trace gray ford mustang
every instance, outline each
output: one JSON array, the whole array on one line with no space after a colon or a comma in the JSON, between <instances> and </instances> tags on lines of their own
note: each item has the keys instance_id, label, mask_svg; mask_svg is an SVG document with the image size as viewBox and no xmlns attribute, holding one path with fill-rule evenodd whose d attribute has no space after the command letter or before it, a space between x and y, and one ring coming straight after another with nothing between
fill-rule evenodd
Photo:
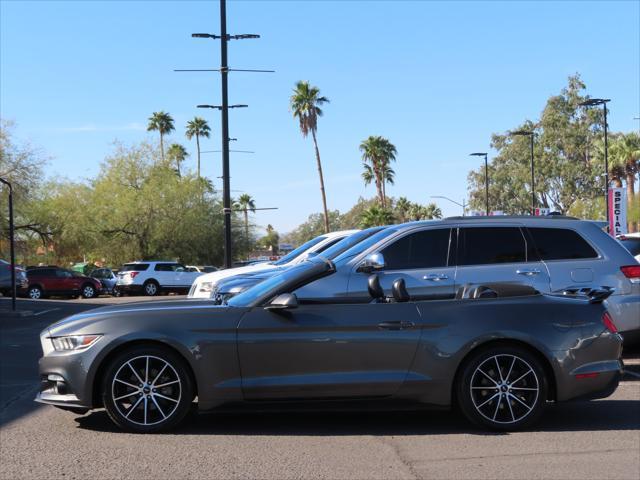
<instances>
[{"instance_id":1,"label":"gray ford mustang","mask_svg":"<svg viewBox=\"0 0 640 480\"><path fill-rule=\"evenodd\" d=\"M467 285L460 289L455 299L411 301L402 280L396 281L388 297L374 275L369 279L370 303L350 303L346 300L308 303L295 297L294 290L336 271L331 262L318 257L272 277L219 306L206 300L162 301L101 308L73 316L47 328L40 334L44 355L40 361L41 389L35 400L80 413L103 406L117 426L133 432L154 432L175 426L185 417L196 397L199 411L247 408L383 408L415 407L446 408L457 405L468 419L486 429L513 430L529 426L538 419L547 403L578 398L602 398L613 393L622 373L621 338L602 304L609 291L568 292L563 296L542 295L523 285Z\"/></svg>"}]
</instances>

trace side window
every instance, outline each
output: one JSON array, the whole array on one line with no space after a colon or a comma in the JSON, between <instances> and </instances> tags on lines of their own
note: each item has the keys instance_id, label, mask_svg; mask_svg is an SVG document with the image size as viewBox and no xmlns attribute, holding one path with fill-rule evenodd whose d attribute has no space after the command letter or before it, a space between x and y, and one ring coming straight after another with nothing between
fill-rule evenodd
<instances>
[{"instance_id":1,"label":"side window","mask_svg":"<svg viewBox=\"0 0 640 480\"><path fill-rule=\"evenodd\" d=\"M316 253L320 253L339 242L340 241L344 239L342 238L336 238L328 242L323 246L316 250Z\"/></svg>"},{"instance_id":2,"label":"side window","mask_svg":"<svg viewBox=\"0 0 640 480\"><path fill-rule=\"evenodd\" d=\"M393 270L400 269L435 268L447 266L448 260L451 229L432 229L422 231L407 235L385 248L381 252L384 257L387 269Z\"/></svg>"},{"instance_id":3,"label":"side window","mask_svg":"<svg viewBox=\"0 0 640 480\"><path fill-rule=\"evenodd\" d=\"M100 279L102 279L107 278L106 273L106 271L102 269L97 269L99 270L95 270L92 274L93 278Z\"/></svg>"},{"instance_id":4,"label":"side window","mask_svg":"<svg viewBox=\"0 0 640 480\"><path fill-rule=\"evenodd\" d=\"M582 259L597 258L598 254L578 233L570 229L552 228L528 228L542 260Z\"/></svg>"},{"instance_id":5,"label":"side window","mask_svg":"<svg viewBox=\"0 0 640 480\"><path fill-rule=\"evenodd\" d=\"M460 228L458 248L459 253L458 262L460 266L527 262L527 247L525 239L519 227L480 227L478 228Z\"/></svg>"},{"instance_id":6,"label":"side window","mask_svg":"<svg viewBox=\"0 0 640 480\"><path fill-rule=\"evenodd\" d=\"M55 271L55 273L56 277L61 278L68 278L72 277L72 274L65 270L59 269Z\"/></svg>"},{"instance_id":7,"label":"side window","mask_svg":"<svg viewBox=\"0 0 640 480\"><path fill-rule=\"evenodd\" d=\"M169 272L173 271L173 265L171 264L162 264L158 263L160 264L156 264L154 270L156 271L165 272Z\"/></svg>"}]
</instances>

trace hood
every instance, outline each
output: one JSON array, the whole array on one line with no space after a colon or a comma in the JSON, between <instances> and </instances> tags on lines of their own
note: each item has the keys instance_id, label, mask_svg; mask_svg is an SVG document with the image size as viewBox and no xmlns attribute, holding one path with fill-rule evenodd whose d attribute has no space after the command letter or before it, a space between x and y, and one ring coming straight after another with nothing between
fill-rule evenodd
<instances>
[{"instance_id":1,"label":"hood","mask_svg":"<svg viewBox=\"0 0 640 480\"><path fill-rule=\"evenodd\" d=\"M49 326L48 329L51 335L62 335L78 332L82 333L82 329L124 318L130 318L131 315L142 314L147 314L156 311L171 311L175 312L184 309L189 309L198 308L222 311L228 308L216 305L207 300L188 299L190 300L164 300L144 302L139 302L108 306L89 310L68 317Z\"/></svg>"}]
</instances>

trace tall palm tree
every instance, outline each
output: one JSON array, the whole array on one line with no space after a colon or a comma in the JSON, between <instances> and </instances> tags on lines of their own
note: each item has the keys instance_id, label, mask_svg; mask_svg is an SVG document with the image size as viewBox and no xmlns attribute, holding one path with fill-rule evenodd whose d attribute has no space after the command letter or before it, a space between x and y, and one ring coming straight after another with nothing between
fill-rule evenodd
<instances>
[{"instance_id":1,"label":"tall palm tree","mask_svg":"<svg viewBox=\"0 0 640 480\"><path fill-rule=\"evenodd\" d=\"M164 150L163 139L164 135L169 133L174 130L174 121L172 117L167 113L163 111L158 112L154 112L150 118L149 117L149 122L147 127L147 131L158 131L160 135L161 158L164 162Z\"/></svg>"},{"instance_id":2,"label":"tall palm tree","mask_svg":"<svg viewBox=\"0 0 640 480\"><path fill-rule=\"evenodd\" d=\"M321 160L316 137L318 117L322 116L323 112L320 107L330 101L325 97L320 95L320 91L318 87L313 86L307 81L298 81L290 98L290 108L294 117L298 119L301 133L305 138L311 133L314 145L320 184L323 208L325 232L329 232L329 221L325 190Z\"/></svg>"},{"instance_id":3,"label":"tall palm tree","mask_svg":"<svg viewBox=\"0 0 640 480\"><path fill-rule=\"evenodd\" d=\"M194 117L194 119L188 122L186 128L186 135L187 139L191 140L193 136L195 136L197 145L197 174L200 178L200 164L201 166L200 155L201 151L200 150L199 137L210 138L210 128L206 120L200 117Z\"/></svg>"},{"instance_id":4,"label":"tall palm tree","mask_svg":"<svg viewBox=\"0 0 640 480\"><path fill-rule=\"evenodd\" d=\"M379 226L391 224L393 221L393 214L388 210L379 206L374 204L363 212L360 219L360 223L362 228L367 228L375 226Z\"/></svg>"},{"instance_id":5,"label":"tall palm tree","mask_svg":"<svg viewBox=\"0 0 640 480\"><path fill-rule=\"evenodd\" d=\"M393 184L395 171L390 167L391 161L395 161L397 152L396 147L385 138L380 136L370 136L361 143L359 148L362 153L363 165L365 170L362 175L366 186L374 180L381 207L386 209L386 190L385 185L388 182Z\"/></svg>"},{"instance_id":6,"label":"tall palm tree","mask_svg":"<svg viewBox=\"0 0 640 480\"><path fill-rule=\"evenodd\" d=\"M247 242L249 241L249 231L248 212L250 211L255 214L256 209L255 200L248 194L242 194L235 203L237 207L237 209L242 211L244 215L245 229L245 234Z\"/></svg>"},{"instance_id":7,"label":"tall palm tree","mask_svg":"<svg viewBox=\"0 0 640 480\"><path fill-rule=\"evenodd\" d=\"M408 212L412 205L412 202L405 197L399 197L396 203L395 208L400 218L401 223L406 222Z\"/></svg>"},{"instance_id":8,"label":"tall palm tree","mask_svg":"<svg viewBox=\"0 0 640 480\"><path fill-rule=\"evenodd\" d=\"M179 178L181 175L181 165L189 154L183 145L174 143L169 146L167 152L167 156L170 162L175 164L175 170Z\"/></svg>"}]
</instances>

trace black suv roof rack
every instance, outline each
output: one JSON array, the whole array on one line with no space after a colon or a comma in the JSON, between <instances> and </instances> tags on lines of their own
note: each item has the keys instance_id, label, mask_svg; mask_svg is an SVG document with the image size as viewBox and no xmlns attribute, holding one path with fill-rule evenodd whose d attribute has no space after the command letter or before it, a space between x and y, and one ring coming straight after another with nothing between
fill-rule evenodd
<instances>
[{"instance_id":1,"label":"black suv roof rack","mask_svg":"<svg viewBox=\"0 0 640 480\"><path fill-rule=\"evenodd\" d=\"M481 216L460 216L446 217L445 220L457 220L455 221L463 220L467 221L476 220L482 220L487 221L505 219L523 219L532 220L530 219L545 220L553 219L562 220L579 220L578 218L570 216L558 215L539 216L525 215L502 215L488 216L485 215Z\"/></svg>"}]
</instances>

